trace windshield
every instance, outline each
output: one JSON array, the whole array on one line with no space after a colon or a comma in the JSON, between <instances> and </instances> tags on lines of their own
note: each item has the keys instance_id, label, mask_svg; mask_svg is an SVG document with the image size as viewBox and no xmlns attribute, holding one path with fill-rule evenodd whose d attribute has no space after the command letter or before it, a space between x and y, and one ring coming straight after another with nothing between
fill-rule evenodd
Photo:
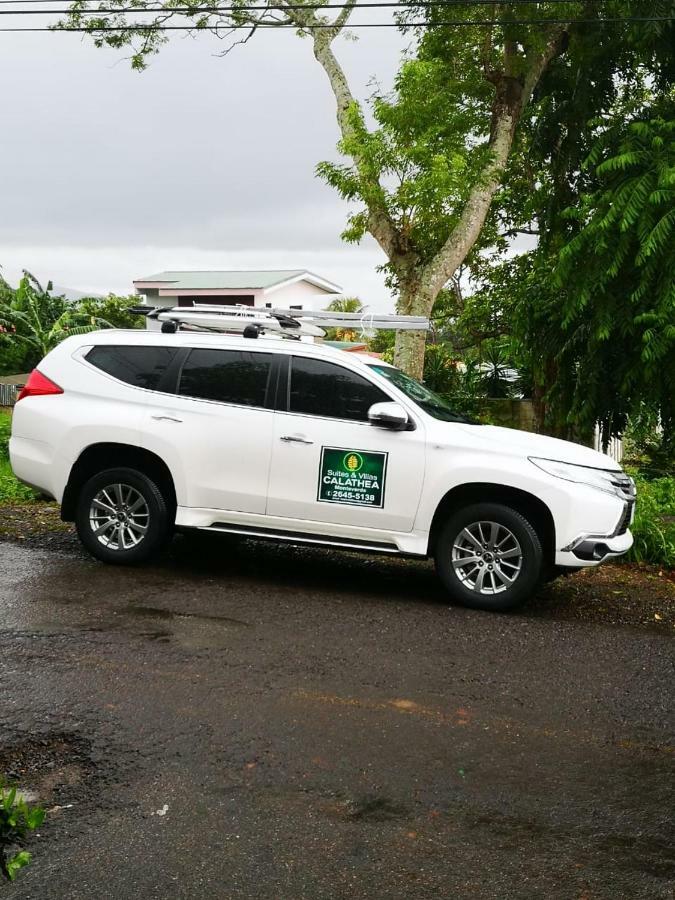
<instances>
[{"instance_id":1,"label":"windshield","mask_svg":"<svg viewBox=\"0 0 675 900\"><path fill-rule=\"evenodd\" d=\"M432 391L420 382L395 367L381 365L372 365L371 368L389 380L410 399L430 415L439 420L451 422L458 422L468 424L479 424L476 420L457 412L440 396Z\"/></svg>"}]
</instances>

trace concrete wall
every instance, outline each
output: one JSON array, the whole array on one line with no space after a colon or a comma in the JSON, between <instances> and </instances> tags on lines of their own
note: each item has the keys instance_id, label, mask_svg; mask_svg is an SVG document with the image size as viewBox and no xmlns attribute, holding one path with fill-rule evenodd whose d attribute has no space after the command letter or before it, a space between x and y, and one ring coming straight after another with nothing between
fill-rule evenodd
<instances>
[{"instance_id":1,"label":"concrete wall","mask_svg":"<svg viewBox=\"0 0 675 900\"><path fill-rule=\"evenodd\" d=\"M535 420L533 404L531 400L503 399L490 399L483 401L480 411L487 414L495 425L514 428L531 432L535 431Z\"/></svg>"},{"instance_id":2,"label":"concrete wall","mask_svg":"<svg viewBox=\"0 0 675 900\"><path fill-rule=\"evenodd\" d=\"M264 303L270 303L275 307L287 309L293 306L302 306L303 310L319 310L324 309L330 303L334 296L305 281L300 281L293 284L274 290L265 293Z\"/></svg>"}]
</instances>

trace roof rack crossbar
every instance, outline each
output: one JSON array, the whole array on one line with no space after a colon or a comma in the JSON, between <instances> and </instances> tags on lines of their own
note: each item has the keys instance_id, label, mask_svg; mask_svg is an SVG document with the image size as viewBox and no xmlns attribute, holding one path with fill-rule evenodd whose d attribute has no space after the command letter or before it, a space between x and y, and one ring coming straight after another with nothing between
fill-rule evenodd
<instances>
[{"instance_id":1,"label":"roof rack crossbar","mask_svg":"<svg viewBox=\"0 0 675 900\"><path fill-rule=\"evenodd\" d=\"M196 304L189 307L157 307L141 305L134 307L132 311L163 323L163 330L200 330L228 333L244 333L246 337L271 336L297 339L301 337L324 337L326 327L345 327L364 332L382 330L410 330L425 331L429 329L429 320L425 317L375 313L351 313L273 308L262 309L243 305Z\"/></svg>"},{"instance_id":2,"label":"roof rack crossbar","mask_svg":"<svg viewBox=\"0 0 675 900\"><path fill-rule=\"evenodd\" d=\"M364 331L377 330L428 330L430 326L429 319L425 317L378 313L346 313L327 310L317 311L280 308L259 308L242 305L196 304L190 307L163 307L139 306L132 308L133 313L144 314L149 318L175 322L179 325L186 324L196 325L201 321L212 329L237 330L251 324L277 331L282 329L290 331L317 328L350 326Z\"/></svg>"}]
</instances>

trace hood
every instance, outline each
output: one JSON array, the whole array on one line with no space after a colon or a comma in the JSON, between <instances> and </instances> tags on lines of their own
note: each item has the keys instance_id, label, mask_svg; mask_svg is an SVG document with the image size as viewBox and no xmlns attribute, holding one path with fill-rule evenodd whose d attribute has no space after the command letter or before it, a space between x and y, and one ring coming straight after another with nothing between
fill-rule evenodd
<instances>
[{"instance_id":1,"label":"hood","mask_svg":"<svg viewBox=\"0 0 675 900\"><path fill-rule=\"evenodd\" d=\"M524 455L606 470L620 471L621 467L610 457L580 444L529 432L497 426L469 426L461 425L462 429L470 432L472 438L477 441L482 441L496 448L501 448L506 452L518 453Z\"/></svg>"}]
</instances>

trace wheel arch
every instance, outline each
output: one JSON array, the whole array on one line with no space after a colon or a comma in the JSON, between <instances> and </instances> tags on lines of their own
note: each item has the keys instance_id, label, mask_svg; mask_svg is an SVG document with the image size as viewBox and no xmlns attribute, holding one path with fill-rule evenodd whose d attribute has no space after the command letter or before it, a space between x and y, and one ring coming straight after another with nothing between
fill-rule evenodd
<instances>
[{"instance_id":1,"label":"wheel arch","mask_svg":"<svg viewBox=\"0 0 675 900\"><path fill-rule=\"evenodd\" d=\"M555 523L550 509L539 497L524 490L496 483L478 482L459 485L449 490L443 497L436 508L432 521L429 534L428 555L433 554L437 537L442 526L450 514L460 508L474 503L489 502L504 503L519 512L527 518L539 536L547 565L552 566L555 560Z\"/></svg>"},{"instance_id":2,"label":"wheel arch","mask_svg":"<svg viewBox=\"0 0 675 900\"><path fill-rule=\"evenodd\" d=\"M61 518L65 521L74 521L79 493L89 478L104 469L122 467L134 468L151 478L161 490L172 515L176 512L176 494L174 480L167 464L156 454L143 448L122 443L106 442L91 445L84 449L72 467L61 503Z\"/></svg>"}]
</instances>

